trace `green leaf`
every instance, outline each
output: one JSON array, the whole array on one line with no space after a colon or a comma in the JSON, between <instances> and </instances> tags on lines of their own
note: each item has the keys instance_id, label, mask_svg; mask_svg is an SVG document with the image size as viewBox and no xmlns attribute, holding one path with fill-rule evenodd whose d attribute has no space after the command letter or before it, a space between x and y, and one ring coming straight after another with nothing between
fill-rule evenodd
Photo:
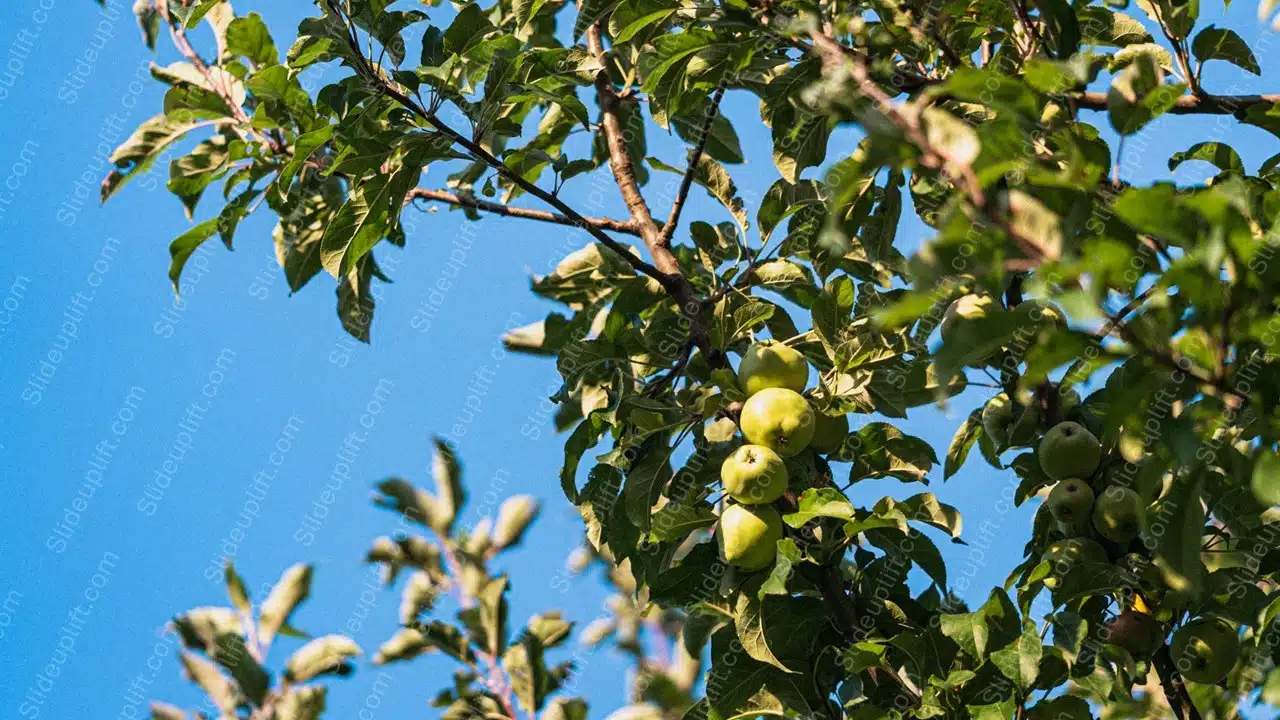
<instances>
[{"instance_id":1,"label":"green leaf","mask_svg":"<svg viewBox=\"0 0 1280 720\"><path fill-rule=\"evenodd\" d=\"M502 666L509 680L511 688L520 707L531 715L541 708L546 696L552 689L552 679L543 659L544 648L535 636L526 635L516 644L507 649L502 658Z\"/></svg>"},{"instance_id":2,"label":"green leaf","mask_svg":"<svg viewBox=\"0 0 1280 720\"><path fill-rule=\"evenodd\" d=\"M348 637L341 635L329 635L312 640L296 651L287 661L285 669L285 678L291 682L306 682L318 676L326 674L346 675L354 671L349 659L362 654L359 646Z\"/></svg>"},{"instance_id":3,"label":"green leaf","mask_svg":"<svg viewBox=\"0 0 1280 720\"><path fill-rule=\"evenodd\" d=\"M622 495L627 518L643 530L648 530L651 526L650 510L658 501L666 484L672 478L671 455L664 432L649 438L639 450L639 458L627 472Z\"/></svg>"},{"instance_id":4,"label":"green leaf","mask_svg":"<svg viewBox=\"0 0 1280 720\"><path fill-rule=\"evenodd\" d=\"M388 174L378 174L367 178L353 189L348 199L329 224L321 241L320 256L324 268L337 278L347 275L372 248L378 242L390 232L396 223L408 191L417 184L421 174L423 152L411 153L397 169Z\"/></svg>"},{"instance_id":5,"label":"green leaf","mask_svg":"<svg viewBox=\"0 0 1280 720\"><path fill-rule=\"evenodd\" d=\"M832 122L828 116L820 114L799 113L794 122L775 120L772 127L774 146L773 158L775 165L784 179L791 183L798 183L800 174L808 167L816 167L822 164L826 157L828 141L832 130Z\"/></svg>"},{"instance_id":6,"label":"green leaf","mask_svg":"<svg viewBox=\"0 0 1280 720\"><path fill-rule=\"evenodd\" d=\"M1185 151L1178 152L1172 155L1168 162L1169 170L1173 171L1184 162L1191 160L1201 160L1211 163L1223 172L1235 172L1243 175L1245 171L1243 163L1237 152L1230 146L1224 143L1216 142L1201 142L1193 145Z\"/></svg>"},{"instance_id":7,"label":"green leaf","mask_svg":"<svg viewBox=\"0 0 1280 720\"><path fill-rule=\"evenodd\" d=\"M761 585L759 595L788 595L787 584L795 567L801 560L801 552L793 539L789 538L784 538L777 541L777 553L775 561L769 575Z\"/></svg>"},{"instance_id":8,"label":"green leaf","mask_svg":"<svg viewBox=\"0 0 1280 720\"><path fill-rule=\"evenodd\" d=\"M973 411L958 428L951 441L945 458L944 469L944 480L948 479L962 467L972 447L983 432L981 417L982 409L978 408Z\"/></svg>"},{"instance_id":9,"label":"green leaf","mask_svg":"<svg viewBox=\"0 0 1280 720\"><path fill-rule=\"evenodd\" d=\"M1017 610L1005 593L993 588L986 603L976 612L961 614L941 614L940 619L940 628L943 634L955 641L968 655L980 661L987 657L988 649L1001 648L1022 633L1022 624Z\"/></svg>"},{"instance_id":10,"label":"green leaf","mask_svg":"<svg viewBox=\"0 0 1280 720\"><path fill-rule=\"evenodd\" d=\"M741 228L745 231L747 218L744 202L738 195L737 187L725 168L713 158L705 154L700 156L693 173L693 181L704 189L727 209ZM686 170L668 165L655 158L649 157L646 161L655 169L683 175ZM692 157L693 150L689 149L689 156Z\"/></svg>"},{"instance_id":11,"label":"green leaf","mask_svg":"<svg viewBox=\"0 0 1280 720\"><path fill-rule=\"evenodd\" d=\"M1192 44L1192 51L1201 62L1217 59L1225 60L1255 75L1261 76L1261 71L1256 58L1247 44L1235 31L1225 28L1220 29L1211 24L1197 34Z\"/></svg>"},{"instance_id":12,"label":"green leaf","mask_svg":"<svg viewBox=\"0 0 1280 720\"><path fill-rule=\"evenodd\" d=\"M326 707L326 697L327 689L322 686L308 686L291 690L281 696L274 709L277 720L319 720Z\"/></svg>"},{"instance_id":13,"label":"green leaf","mask_svg":"<svg viewBox=\"0 0 1280 720\"><path fill-rule=\"evenodd\" d=\"M573 39L576 43L590 26L606 16L619 4L619 0L584 0L580 5L573 29Z\"/></svg>"},{"instance_id":14,"label":"green leaf","mask_svg":"<svg viewBox=\"0 0 1280 720\"><path fill-rule=\"evenodd\" d=\"M169 277L175 293L179 292L181 272L189 258L201 245L218 231L219 221L216 217L198 224L172 241L169 248L171 259Z\"/></svg>"},{"instance_id":15,"label":"green leaf","mask_svg":"<svg viewBox=\"0 0 1280 720\"><path fill-rule=\"evenodd\" d=\"M242 579L235 569L232 561L228 561L224 567L224 577L230 599L235 607L245 614L251 611L251 604L248 592Z\"/></svg>"},{"instance_id":16,"label":"green leaf","mask_svg":"<svg viewBox=\"0 0 1280 720\"><path fill-rule=\"evenodd\" d=\"M677 542L682 541L695 530L713 525L717 518L711 506L707 503L691 506L674 503L668 503L653 515L650 542Z\"/></svg>"},{"instance_id":17,"label":"green leaf","mask_svg":"<svg viewBox=\"0 0 1280 720\"><path fill-rule=\"evenodd\" d=\"M750 657L789 673L799 672L811 662L810 655L817 637L829 623L825 608L821 600L813 598L767 595L762 596L746 587L738 596L735 609L735 625L742 647Z\"/></svg>"},{"instance_id":18,"label":"green leaf","mask_svg":"<svg viewBox=\"0 0 1280 720\"><path fill-rule=\"evenodd\" d=\"M1180 83L1162 84L1162 72L1148 54L1137 57L1114 78L1107 97L1108 111L1112 126L1123 135L1133 134L1173 107L1179 97L1185 92L1186 86Z\"/></svg>"},{"instance_id":19,"label":"green leaf","mask_svg":"<svg viewBox=\"0 0 1280 720\"><path fill-rule=\"evenodd\" d=\"M784 521L793 528L800 528L812 519L826 517L847 520L855 518L855 510L852 504L840 491L833 488L807 488L802 494L798 502L798 511L784 516Z\"/></svg>"},{"instance_id":20,"label":"green leaf","mask_svg":"<svg viewBox=\"0 0 1280 720\"><path fill-rule=\"evenodd\" d=\"M500 507L492 534L494 549L501 550L518 545L528 527L537 515L539 510L539 502L532 495L516 495L505 500Z\"/></svg>"},{"instance_id":21,"label":"green leaf","mask_svg":"<svg viewBox=\"0 0 1280 720\"><path fill-rule=\"evenodd\" d=\"M324 146L333 136L334 126L326 125L313 131L300 135L295 139L293 153L286 164L279 170L274 186L277 193L282 197L287 194L294 179L305 163L315 151Z\"/></svg>"},{"instance_id":22,"label":"green leaf","mask_svg":"<svg viewBox=\"0 0 1280 720\"><path fill-rule=\"evenodd\" d=\"M1071 5L1064 0L1032 0L1032 5L1040 11L1040 22L1050 38L1059 59L1071 58L1079 48L1081 37L1079 22Z\"/></svg>"},{"instance_id":23,"label":"green leaf","mask_svg":"<svg viewBox=\"0 0 1280 720\"><path fill-rule=\"evenodd\" d=\"M1084 43L1089 44L1122 48L1136 44L1153 42L1153 38L1140 21L1124 13L1113 11L1101 6L1078 7L1076 11L1079 19Z\"/></svg>"},{"instance_id":24,"label":"green leaf","mask_svg":"<svg viewBox=\"0 0 1280 720\"><path fill-rule=\"evenodd\" d=\"M258 628L258 641L268 647L280 627L287 623L295 610L309 595L313 569L310 565L297 564L289 568L273 588L261 607Z\"/></svg>"},{"instance_id":25,"label":"green leaf","mask_svg":"<svg viewBox=\"0 0 1280 720\"><path fill-rule=\"evenodd\" d=\"M235 55L241 55L262 67L279 64L278 54L267 27L261 16L251 12L248 16L238 17L231 22L226 31L227 51Z\"/></svg>"},{"instance_id":26,"label":"green leaf","mask_svg":"<svg viewBox=\"0 0 1280 720\"><path fill-rule=\"evenodd\" d=\"M766 192L757 212L757 227L762 239L767 241L774 228L782 221L808 206L820 205L822 201L820 185L814 180L805 180L795 184L779 178Z\"/></svg>"},{"instance_id":27,"label":"green leaf","mask_svg":"<svg viewBox=\"0 0 1280 720\"><path fill-rule=\"evenodd\" d=\"M219 670L216 665L192 653L184 651L180 653L180 660L189 679L201 687L222 713L233 718L240 703L242 696L235 684Z\"/></svg>"},{"instance_id":28,"label":"green leaf","mask_svg":"<svg viewBox=\"0 0 1280 720\"><path fill-rule=\"evenodd\" d=\"M113 152L109 159L115 166L103 182L101 190L101 201L106 201L133 178L146 173L158 157L172 144L200 125L198 122L171 120L161 113L140 125L128 139Z\"/></svg>"},{"instance_id":29,"label":"green leaf","mask_svg":"<svg viewBox=\"0 0 1280 720\"><path fill-rule=\"evenodd\" d=\"M1250 485L1255 498L1265 506L1280 506L1280 457L1265 450L1257 456L1251 476Z\"/></svg>"},{"instance_id":30,"label":"green leaf","mask_svg":"<svg viewBox=\"0 0 1280 720\"><path fill-rule=\"evenodd\" d=\"M907 435L888 423L872 422L852 434L856 438L853 447L859 448L849 475L852 480L868 478L893 477L905 482L927 482L926 475L937 462L937 457L930 445L919 438Z\"/></svg>"},{"instance_id":31,"label":"green leaf","mask_svg":"<svg viewBox=\"0 0 1280 720\"><path fill-rule=\"evenodd\" d=\"M1197 473L1194 478L1178 476L1164 496L1150 507L1144 515L1143 537L1154 539L1153 559L1169 589L1177 594L1194 595L1202 587L1204 570L1200 552L1205 519L1201 498L1203 476Z\"/></svg>"},{"instance_id":32,"label":"green leaf","mask_svg":"<svg viewBox=\"0 0 1280 720\"><path fill-rule=\"evenodd\" d=\"M963 524L960 512L954 507L940 502L933 493L921 493L887 506L897 508L910 520L922 522L948 533L954 541L958 539L962 532Z\"/></svg>"},{"instance_id":33,"label":"green leaf","mask_svg":"<svg viewBox=\"0 0 1280 720\"><path fill-rule=\"evenodd\" d=\"M1042 644L1034 624L1029 622L1024 624L1023 632L1015 641L1006 647L992 652L990 658L993 665L1010 680L1025 694L1035 685L1043 652Z\"/></svg>"},{"instance_id":34,"label":"green leaf","mask_svg":"<svg viewBox=\"0 0 1280 720\"><path fill-rule=\"evenodd\" d=\"M432 474L437 493L436 495L439 512L433 519L434 523L433 528L445 536L451 534L456 517L466 503L467 495L461 479L461 470L454 450L443 438L435 437L433 441L434 451L432 461Z\"/></svg>"}]
</instances>

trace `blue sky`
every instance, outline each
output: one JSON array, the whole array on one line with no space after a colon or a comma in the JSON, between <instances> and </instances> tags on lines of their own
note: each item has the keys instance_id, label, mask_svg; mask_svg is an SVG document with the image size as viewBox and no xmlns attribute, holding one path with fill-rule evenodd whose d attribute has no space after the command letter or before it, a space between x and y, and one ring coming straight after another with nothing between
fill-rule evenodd
<instances>
[{"instance_id":1,"label":"blue sky","mask_svg":"<svg viewBox=\"0 0 1280 720\"><path fill-rule=\"evenodd\" d=\"M226 603L221 581L206 571L230 548L255 597L292 562L317 563L313 597L294 619L309 633L348 632L370 653L395 630L398 591L370 592L362 555L372 538L394 531L396 518L367 502L374 481L393 474L427 484L432 434L450 435L459 449L474 502L462 518L470 525L509 494L530 492L544 500L544 511L524 547L510 556L514 622L555 607L584 624L598 615L606 590L592 578L563 583L563 559L580 540L581 522L557 488L563 438L555 435L543 402L559 385L552 363L504 353L498 338L506 328L538 320L553 307L530 294L527 282L588 241L583 234L556 226L493 218L465 226L458 212L409 213L409 248L380 251L379 261L396 284L380 286L372 346L357 345L344 335L333 313L333 285L324 275L292 298L274 260L266 212L242 224L234 253L210 242L187 266L183 297L176 301L166 279L168 242L188 227L179 203L164 190L166 161L103 208L95 200L108 153L159 106L163 88L146 74L152 57L141 44L127 1L103 15L90 0L11 0L0 8L0 224L6 260L0 270L0 544L0 655L6 680L0 690L0 714L14 718L31 691L42 699L20 717L130 717L131 684L148 696L193 706L200 696L180 679L174 644L158 634L170 616L190 607ZM943 545L953 579L970 578L962 596L979 602L1019 559L1032 508L1007 510L1000 497L1017 479L974 463L934 492L964 511L970 547ZM1166 156L1204 138L1233 142L1251 170L1280 149L1276 137L1217 118L1156 122L1126 153L1125 179L1136 183L1167 177ZM378 672L365 663L352 678L334 681L329 717L352 717L375 702L374 717L435 717L425 700L441 686L449 664L431 657L391 670L382 695L372 688ZM776 177L753 98L731 93L726 103L750 160L735 176L750 208ZM599 717L623 703L622 664L613 654L581 651L578 682ZM913 415L904 427L943 449L963 414L983 399L972 395L943 412L929 407ZM284 49L311 4L240 0L237 10L261 12ZM1257 25L1251 3L1236 3L1229 22L1253 45L1266 73L1278 71L1274 36ZM1212 64L1205 85L1219 92L1259 91L1259 82L1225 63ZM881 480L856 486L854 500L868 505L883 493L910 494L919 489ZM249 488L267 493L240 542L231 535ZM463 256L461 274L441 297L429 295L454 250ZM341 486L318 529L302 526L328 484ZM724 219L699 191L684 218ZM651 137L650 150L669 160L681 157L676 143ZM584 203L594 181L584 178L564 192L570 202ZM839 158L853 148L854 135L835 136L827 157ZM910 248L926 236L923 227L910 220L899 231ZM1207 166L1190 162L1177 175L1185 183L1209 176ZM600 213L623 217L622 204L609 195ZM331 480L341 453L351 458L349 474ZM53 657L65 657L56 677L40 677ZM292 647L288 641L271 655L277 668ZM1221 21L1216 4L1203 10L1204 22ZM422 323L423 306L439 308L431 324ZM162 41L159 62L175 60Z\"/></svg>"}]
</instances>

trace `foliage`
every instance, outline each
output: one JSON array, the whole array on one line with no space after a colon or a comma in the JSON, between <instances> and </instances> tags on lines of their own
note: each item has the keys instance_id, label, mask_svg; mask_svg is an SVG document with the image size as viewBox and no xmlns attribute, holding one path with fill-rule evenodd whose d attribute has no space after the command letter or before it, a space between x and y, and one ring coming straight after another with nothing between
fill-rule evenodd
<instances>
[{"instance_id":1,"label":"foliage","mask_svg":"<svg viewBox=\"0 0 1280 720\"><path fill-rule=\"evenodd\" d=\"M1133 186L1121 178L1124 144L1164 116L1224 115L1280 136L1278 97L1216 95L1201 83L1206 62L1260 74L1258 58L1235 31L1203 23L1201 2L1141 0L1130 14L1126 2L887 0L847 3L794 0L623 0L464 2L450 15L377 0L321 0L285 50L257 14L237 15L227 0L139 0L135 9L149 44L165 33L184 59L152 73L168 87L163 108L113 153L104 201L177 146L168 186L190 216L209 216L171 243L174 286L190 253L216 235L230 248L241 220L264 205L279 218L273 237L282 269L294 291L326 273L337 280L338 317L351 335L369 341L378 251L409 242L400 219L406 203L440 202L468 212L580 227L591 239L532 288L563 309L505 338L511 350L555 357L566 455L559 483L582 514L591 555L606 564L620 591L615 617L594 628L636 656L642 679L629 714L712 718L770 715L870 718L1230 717L1242 702L1280 703L1276 442L1280 440L1279 265L1280 155L1263 161L1215 139L1171 154L1168 167L1206 161L1218 172L1205 184ZM545 660L568 631L568 622L547 614L514 635L507 626L504 578L485 569L508 537L453 526L465 493L444 460L435 495L389 479L381 502L429 529L432 537L379 541L369 558L411 571L400 631L376 655L384 663L439 649L462 664L457 684L437 697L449 717L583 716L580 701L551 698L571 670ZM1096 495L1124 486L1142 498L1140 536L1115 532L1134 518L1107 519L1108 535L1040 511L1022 561L978 609L966 608L954 595L934 537L961 537L960 514L928 492L856 506L848 487L878 477L914 484L952 475L972 454L1019 478L1018 505L1052 488L1040 437L1067 419L1087 430L1102 448L1085 481ZM768 567L756 573L726 565L708 529L718 522L718 467L739 444L736 419L743 400L731 361L766 336L799 350L818 375L805 394L816 414L863 416L834 452L802 451L786 459L789 489L775 504L787 526ZM317 717L324 692L294 685L347 662L355 647L335 638L291 660L278 683L262 667L266 649L306 590L299 569L264 604L255 623L234 571L228 577L237 610L190 618L185 667L226 716ZM730 169L744 159L734 119L718 112L725 93L757 97L779 178L753 209L740 198ZM1219 618L1240 635L1235 667L1217 684L1185 683L1166 639L1201 618ZM950 396L1000 390L999 409L965 418L944 457L891 422ZM628 219L583 217L559 196L562 187L608 171L628 208ZM684 651L677 665L655 671L637 637L641 623ZM1159 642L1109 642L1113 616L1148 615ZM681 186L665 219L643 194L652 171L677 174ZM670 129L689 146L685 159L649 157L645 135ZM934 234L909 258L898 227L905 212L916 212ZM723 205L722 215L681 223L694 183ZM455 624L420 617L447 588L463 606ZM828 138L851 125L863 134L853 155L829 156ZM312 95L300 78L323 63L343 71ZM447 170L447 188L417 187L430 166ZM965 294L991 297L976 310L946 310ZM200 202L221 181L221 207L210 214ZM213 33L205 50L191 44L197 27Z\"/></svg>"}]
</instances>

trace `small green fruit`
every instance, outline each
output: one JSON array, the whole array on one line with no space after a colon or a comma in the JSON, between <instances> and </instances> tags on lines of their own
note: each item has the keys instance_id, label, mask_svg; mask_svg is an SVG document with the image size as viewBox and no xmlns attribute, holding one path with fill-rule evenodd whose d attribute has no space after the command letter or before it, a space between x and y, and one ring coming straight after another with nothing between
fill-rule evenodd
<instances>
[{"instance_id":1,"label":"small green fruit","mask_svg":"<svg viewBox=\"0 0 1280 720\"><path fill-rule=\"evenodd\" d=\"M1064 532L1077 535L1087 530L1090 513L1094 503L1095 495L1087 483L1075 478L1069 478L1058 483L1048 495L1046 502L1051 513Z\"/></svg>"},{"instance_id":2,"label":"small green fruit","mask_svg":"<svg viewBox=\"0 0 1280 720\"><path fill-rule=\"evenodd\" d=\"M1113 618L1108 624L1108 642L1128 651L1136 659L1147 658L1163 638L1159 624L1152 616L1133 610L1128 610Z\"/></svg>"},{"instance_id":3,"label":"small green fruit","mask_svg":"<svg viewBox=\"0 0 1280 720\"><path fill-rule=\"evenodd\" d=\"M747 349L739 366L738 377L739 384L748 397L768 388L787 388L798 393L803 392L807 384L809 375L809 364L802 354L796 350L777 341L769 340L755 343Z\"/></svg>"},{"instance_id":4,"label":"small green fruit","mask_svg":"<svg viewBox=\"0 0 1280 720\"><path fill-rule=\"evenodd\" d=\"M1215 684L1224 679L1233 667L1240 652L1239 638L1235 629L1223 619L1214 617L1202 617L1188 623L1175 632L1170 647L1175 666L1186 679L1203 684Z\"/></svg>"},{"instance_id":5,"label":"small green fruit","mask_svg":"<svg viewBox=\"0 0 1280 720\"><path fill-rule=\"evenodd\" d=\"M757 445L744 445L735 450L721 465L721 478L726 493L739 503L748 504L771 503L783 494L787 486L788 476L784 461L772 449Z\"/></svg>"},{"instance_id":6,"label":"small green fruit","mask_svg":"<svg viewBox=\"0 0 1280 720\"><path fill-rule=\"evenodd\" d=\"M1141 531L1144 509L1143 503L1139 495L1130 488L1122 486L1113 486L1106 488L1093 507L1093 523L1100 535L1116 543L1126 543L1137 537Z\"/></svg>"},{"instance_id":7,"label":"small green fruit","mask_svg":"<svg viewBox=\"0 0 1280 720\"><path fill-rule=\"evenodd\" d=\"M1008 395L1002 392L994 396L984 405L981 415L981 419L984 430L998 448L1004 447L1009 439L1008 433L1010 425L1014 418L1014 410L1013 405Z\"/></svg>"},{"instance_id":8,"label":"small green fruit","mask_svg":"<svg viewBox=\"0 0 1280 720\"><path fill-rule=\"evenodd\" d=\"M963 341L962 332L963 326L968 323L994 313L1003 311L1002 307L990 296L975 294L967 294L954 301L945 312L941 325L941 335L944 342Z\"/></svg>"},{"instance_id":9,"label":"small green fruit","mask_svg":"<svg viewBox=\"0 0 1280 720\"><path fill-rule=\"evenodd\" d=\"M1051 589L1056 588L1061 579L1072 568L1082 563L1104 563L1108 561L1105 551L1098 543L1086 538L1071 538L1051 544L1042 556L1042 560L1050 563L1050 575L1044 579L1045 586Z\"/></svg>"},{"instance_id":10,"label":"small green fruit","mask_svg":"<svg viewBox=\"0 0 1280 720\"><path fill-rule=\"evenodd\" d=\"M815 425L814 434L808 446L819 453L828 454L838 451L849 433L849 423L847 415L840 415L832 416L821 413L815 412Z\"/></svg>"},{"instance_id":11,"label":"small green fruit","mask_svg":"<svg viewBox=\"0 0 1280 720\"><path fill-rule=\"evenodd\" d=\"M814 414L807 400L793 390L782 388L767 388L752 395L744 404L739 419L739 426L749 443L768 447L784 458L797 454L807 447L813 436L815 429Z\"/></svg>"},{"instance_id":12,"label":"small green fruit","mask_svg":"<svg viewBox=\"0 0 1280 720\"><path fill-rule=\"evenodd\" d=\"M746 570L758 570L766 568L774 562L776 555L777 541L782 538L782 520L777 510L768 505L751 506L735 504L725 508L720 518L717 538L727 563Z\"/></svg>"},{"instance_id":13,"label":"small green fruit","mask_svg":"<svg viewBox=\"0 0 1280 720\"><path fill-rule=\"evenodd\" d=\"M1041 441L1038 448L1038 459L1043 470L1051 479L1060 480L1072 477L1081 478L1088 478L1092 476L1101 461L1102 453L1101 445L1095 436L1082 426L1074 422L1063 422L1050 429Z\"/></svg>"}]
</instances>

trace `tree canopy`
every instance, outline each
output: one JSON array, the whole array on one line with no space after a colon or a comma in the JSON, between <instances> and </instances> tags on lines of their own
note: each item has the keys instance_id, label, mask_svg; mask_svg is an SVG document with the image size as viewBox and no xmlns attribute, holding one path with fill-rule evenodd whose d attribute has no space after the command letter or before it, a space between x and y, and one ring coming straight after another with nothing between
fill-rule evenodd
<instances>
[{"instance_id":1,"label":"tree canopy","mask_svg":"<svg viewBox=\"0 0 1280 720\"><path fill-rule=\"evenodd\" d=\"M183 59L151 71L167 87L162 107L114 152L104 202L171 152L168 187L194 224L169 245L174 289L192 252L216 238L230 248L249 213L274 213L276 257L291 290L334 281L338 319L351 336L370 342L379 252L411 242L402 214L444 205L492 223L552 223L577 229L584 244L531 286L560 309L503 337L508 350L552 358L563 383L553 398L565 453L558 483L585 523L580 565L601 564L618 592L610 615L582 631L590 642L612 642L635 658L634 703L617 717L711 719L764 715L840 718L1232 718L1251 705L1280 708L1280 459L1280 262L1280 153L1265 159L1216 139L1167 150L1169 170L1194 160L1216 168L1208 182L1134 184L1125 174L1125 145L1161 117L1210 115L1280 136L1280 95L1218 93L1203 80L1206 64L1261 75L1259 59L1238 32L1211 23L1223 9L1193 0L865 0L619 0L398 3L385 0L319 0L286 49L258 14L238 14L228 0L137 0L135 10L146 44L170 43ZM438 442L431 490L392 478L378 484L378 503L401 516L401 529L374 542L366 558L402 587L401 630L372 654L374 663L407 662L427 651L447 654L460 668L429 690L445 718L585 718L586 702L564 691L573 666L555 655L574 625L552 610L517 628L507 617L508 580L494 565L538 513L531 497L509 498L493 523L463 528L455 521L468 496L453 449ZM362 650L340 634L314 638L270 675L266 654L310 589L311 566L297 565L256 606L234 568L226 568L231 608L198 608L177 617L186 673L210 695L214 717L298 720L322 717L327 689L316 678L349 673ZM1011 544L1008 580L977 607L967 607L936 543L964 541L960 513L924 488L975 461L1018 478L1009 504L1038 503L1033 532ZM935 449L894 422L964 393L990 399L961 422L948 447ZM776 183L749 205L733 180L745 157L736 127L761 122L770 130ZM561 190L592 178L615 188L627 215L601 218L564 200ZM886 478L922 488L907 498L850 499L861 482ZM674 133L688 153L674 162L649 155L646 137ZM717 212L694 218L685 210L695 184L717 203ZM758 99L759 117L721 112L728 94ZM851 127L860 139L849 156L834 156L828 139ZM922 244L898 230L911 212L931 231ZM153 718L188 718L182 709L157 704ZM323 65L325 84L309 93L303 80ZM1269 22L1277 3L1263 0L1258 17ZM672 649L655 660L645 638ZM447 594L458 613L437 612Z\"/></svg>"}]
</instances>

